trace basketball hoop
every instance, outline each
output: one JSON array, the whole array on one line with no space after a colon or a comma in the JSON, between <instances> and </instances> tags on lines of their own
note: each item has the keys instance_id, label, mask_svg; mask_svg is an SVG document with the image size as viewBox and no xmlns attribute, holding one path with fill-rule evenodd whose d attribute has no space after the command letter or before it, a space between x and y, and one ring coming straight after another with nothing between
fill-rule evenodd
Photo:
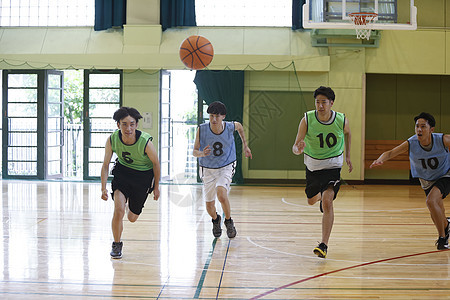
<instances>
[{"instance_id":1,"label":"basketball hoop","mask_svg":"<svg viewBox=\"0 0 450 300\"><path fill-rule=\"evenodd\" d=\"M369 40L371 35L372 25L375 21L378 15L377 13L363 12L357 12L353 13L349 13L348 16L350 17L350 21L356 31L356 37L359 39L365 39Z\"/></svg>"}]
</instances>

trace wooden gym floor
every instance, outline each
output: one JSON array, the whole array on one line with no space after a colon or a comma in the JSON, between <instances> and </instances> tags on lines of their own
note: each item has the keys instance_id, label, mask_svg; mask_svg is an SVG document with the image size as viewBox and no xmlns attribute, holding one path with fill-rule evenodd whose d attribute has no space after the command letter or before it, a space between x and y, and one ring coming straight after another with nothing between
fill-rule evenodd
<instances>
[{"instance_id":1,"label":"wooden gym floor","mask_svg":"<svg viewBox=\"0 0 450 300\"><path fill-rule=\"evenodd\" d=\"M122 260L111 260L109 254L112 238L110 226L113 203L100 200L100 183L15 181L3 180L0 186L2 191L1 206L3 241L0 245L1 265L0 298L5 299L207 299L354 299L369 298L398 299L429 299L450 298L450 251L437 251L434 244L437 234L426 207L424 194L419 186L343 186L335 203L335 223L330 239L328 257L322 260L311 253L321 236L321 216L318 205L307 206L303 187L249 186L233 186L230 194L232 213L238 233L235 239L229 240L224 232L221 238L214 239L211 232L212 224L201 201L201 185L162 185L161 200L156 202L149 198L142 214L136 224L125 221L123 237L124 247ZM448 198L445 203L449 215L450 203Z\"/></svg>"}]
</instances>

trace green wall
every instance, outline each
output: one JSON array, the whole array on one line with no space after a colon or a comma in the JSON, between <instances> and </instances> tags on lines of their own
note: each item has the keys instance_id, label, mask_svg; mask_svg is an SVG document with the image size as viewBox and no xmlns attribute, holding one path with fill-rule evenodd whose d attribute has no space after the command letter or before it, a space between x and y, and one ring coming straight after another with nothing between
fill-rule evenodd
<instances>
[{"instance_id":1,"label":"green wall","mask_svg":"<svg viewBox=\"0 0 450 300\"><path fill-rule=\"evenodd\" d=\"M311 100L313 97L313 92L294 92L272 91L251 91L249 96L250 100L249 118L250 138L249 143L254 158L249 161L249 169L256 170L306 170L302 159L292 153L291 149L295 139L298 129L299 122L306 110L314 108L312 100L305 103L305 99Z\"/></svg>"},{"instance_id":2,"label":"green wall","mask_svg":"<svg viewBox=\"0 0 450 300\"><path fill-rule=\"evenodd\" d=\"M405 140L414 134L414 117L423 111L431 113L436 118L436 132L450 132L450 109L448 103L450 80L450 76L428 75L397 75L375 74L367 74L367 81L366 116L366 139L371 140Z\"/></svg>"}]
</instances>

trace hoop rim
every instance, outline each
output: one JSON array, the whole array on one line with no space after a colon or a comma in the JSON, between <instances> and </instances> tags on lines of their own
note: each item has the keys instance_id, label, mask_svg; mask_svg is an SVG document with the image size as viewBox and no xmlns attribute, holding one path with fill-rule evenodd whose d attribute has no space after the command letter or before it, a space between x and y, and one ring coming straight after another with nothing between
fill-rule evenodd
<instances>
[{"instance_id":1,"label":"hoop rim","mask_svg":"<svg viewBox=\"0 0 450 300\"><path fill-rule=\"evenodd\" d=\"M348 15L351 23L356 31L356 37L359 39L365 39L369 40L370 38L371 33L372 25L377 19L378 14L377 13L369 12L357 12L353 13L349 13Z\"/></svg>"},{"instance_id":2,"label":"hoop rim","mask_svg":"<svg viewBox=\"0 0 450 300\"><path fill-rule=\"evenodd\" d=\"M367 16L371 17L370 16L374 17L378 16L378 13L368 12L352 12L354 13L350 13L347 15L351 17L354 16Z\"/></svg>"}]
</instances>

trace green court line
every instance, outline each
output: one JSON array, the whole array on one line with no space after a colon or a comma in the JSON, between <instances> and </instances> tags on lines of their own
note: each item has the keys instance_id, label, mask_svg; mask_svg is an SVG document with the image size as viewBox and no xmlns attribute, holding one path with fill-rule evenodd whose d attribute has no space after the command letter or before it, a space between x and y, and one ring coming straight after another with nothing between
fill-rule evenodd
<instances>
[{"instance_id":1,"label":"green court line","mask_svg":"<svg viewBox=\"0 0 450 300\"><path fill-rule=\"evenodd\" d=\"M127 287L161 287L164 285L158 284L124 284L106 283L66 282L57 282L35 281L13 280L0 280L0 283L33 284L74 285L89 286L104 286ZM357 287L353 288L349 287L348 288L340 287L289 287L285 290L348 290L350 291L355 290L368 291L372 290L381 291L385 290L388 291L396 291L409 290L414 291L433 290L437 290L450 291L450 288L438 287L410 288L412 287L404 288L393 288L373 287L367 288ZM221 289L270 289L275 287L259 286L221 286ZM168 288L197 288L193 285L172 285L166 284L165 287ZM201 288L208 289L216 289L218 286L204 286ZM28 294L25 292L0 292L0 294L14 293L23 294Z\"/></svg>"},{"instance_id":2,"label":"green court line","mask_svg":"<svg viewBox=\"0 0 450 300\"><path fill-rule=\"evenodd\" d=\"M159 293L156 299L158 300L158 298L159 300L163 292L169 281L170 277L169 275L168 277L162 288L161 288Z\"/></svg>"},{"instance_id":3,"label":"green court line","mask_svg":"<svg viewBox=\"0 0 450 300\"><path fill-rule=\"evenodd\" d=\"M189 297L171 296L161 297L151 296L129 295L111 295L101 294L79 293L59 293L31 292L0 292L0 294L5 296L10 295L21 296L25 297L28 295L51 296L70 297L78 297L107 298L116 298L149 299L174 299L178 300L185 299L193 299ZM431 291L435 290L439 290L443 291L450 290L449 288L404 288L396 289L398 288L288 288L285 290L340 290L344 291L351 290L349 291L357 290L368 291L372 290L377 291L400 291L404 290L411 291L420 291L427 290ZM218 299L238 300L248 300L248 298L233 297L229 297L225 296ZM216 297L203 297L197 299L210 300L217 299ZM269 298L272 300L283 300L287 298ZM293 300L306 299L311 299L309 298L292 298ZM242 287L242 289L248 289L251 287ZM264 287L260 287L257 289L264 289ZM234 287L227 287L230 288L236 288ZM216 287L210 287L215 289Z\"/></svg>"},{"instance_id":4,"label":"green court line","mask_svg":"<svg viewBox=\"0 0 450 300\"><path fill-rule=\"evenodd\" d=\"M226 253L224 261L223 266L219 283L217 291L216 299L218 299L220 292L221 285L224 273L227 260L229 250L231 241L231 239L229 239Z\"/></svg>"},{"instance_id":5,"label":"green court line","mask_svg":"<svg viewBox=\"0 0 450 300\"><path fill-rule=\"evenodd\" d=\"M211 250L210 251L207 259L204 266L200 279L197 286L195 295L194 295L193 299L199 299L199 295L200 295L209 266L212 259L212 256L214 252L215 247L217 242L217 238L216 237L213 241Z\"/></svg>"}]
</instances>

